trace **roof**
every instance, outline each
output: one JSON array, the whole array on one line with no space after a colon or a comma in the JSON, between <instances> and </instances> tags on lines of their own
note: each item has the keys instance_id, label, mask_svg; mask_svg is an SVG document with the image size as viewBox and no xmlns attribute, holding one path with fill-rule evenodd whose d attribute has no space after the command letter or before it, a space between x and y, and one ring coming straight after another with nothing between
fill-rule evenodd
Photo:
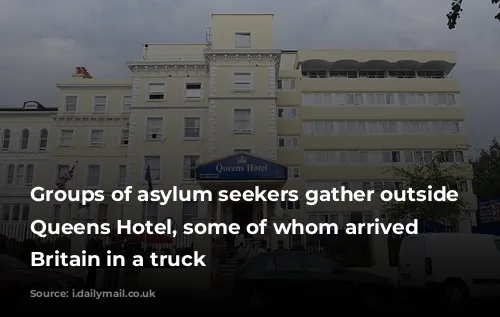
<instances>
[{"instance_id":1,"label":"roof","mask_svg":"<svg viewBox=\"0 0 500 317\"><path fill-rule=\"evenodd\" d=\"M58 107L46 107L44 106L40 103L36 101L25 101L21 107L17 106L0 106L0 112L13 112L11 111L20 112L53 112L58 111Z\"/></svg>"}]
</instances>

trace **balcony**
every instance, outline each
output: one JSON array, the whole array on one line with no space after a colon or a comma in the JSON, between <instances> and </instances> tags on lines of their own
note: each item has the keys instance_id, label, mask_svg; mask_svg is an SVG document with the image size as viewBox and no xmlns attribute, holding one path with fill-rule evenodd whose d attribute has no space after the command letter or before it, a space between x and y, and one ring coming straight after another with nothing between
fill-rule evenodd
<instances>
[{"instance_id":1,"label":"balcony","mask_svg":"<svg viewBox=\"0 0 500 317\"><path fill-rule=\"evenodd\" d=\"M302 92L395 92L453 92L458 93L460 89L458 80L450 78L439 79L429 78L338 78L334 77L324 78L314 78L302 77L299 82L299 86Z\"/></svg>"}]
</instances>

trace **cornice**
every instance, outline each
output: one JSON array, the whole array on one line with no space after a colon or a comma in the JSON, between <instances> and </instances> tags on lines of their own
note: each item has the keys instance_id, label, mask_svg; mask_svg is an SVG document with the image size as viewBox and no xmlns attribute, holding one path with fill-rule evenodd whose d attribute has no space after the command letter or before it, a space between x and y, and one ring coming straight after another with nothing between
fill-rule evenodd
<instances>
[{"instance_id":1,"label":"cornice","mask_svg":"<svg viewBox=\"0 0 500 317\"><path fill-rule=\"evenodd\" d=\"M204 50L205 58L209 63L217 61L237 61L241 60L252 61L270 61L275 63L279 63L281 55L281 50L244 50L246 51L238 50L229 50L209 49Z\"/></svg>"},{"instance_id":2,"label":"cornice","mask_svg":"<svg viewBox=\"0 0 500 317\"><path fill-rule=\"evenodd\" d=\"M61 116L54 117L55 124L70 125L96 125L121 126L129 122L128 116L110 116L102 115L104 116L92 115L65 115Z\"/></svg>"},{"instance_id":3,"label":"cornice","mask_svg":"<svg viewBox=\"0 0 500 317\"><path fill-rule=\"evenodd\" d=\"M281 50L277 50L273 49L269 50L236 50L226 49L222 50L218 49L204 49L205 58L208 64L215 64L218 62L244 62L253 63L268 62L275 65L276 74L279 70L281 57Z\"/></svg>"},{"instance_id":4,"label":"cornice","mask_svg":"<svg viewBox=\"0 0 500 317\"><path fill-rule=\"evenodd\" d=\"M204 75L208 73L210 64L218 62L236 62L240 61L255 62L272 62L278 69L281 57L281 50L229 50L221 50L207 49L203 51L206 61L184 59L176 60L169 59L141 60L127 62L128 68L134 73L151 73L161 75L183 76L188 75Z\"/></svg>"},{"instance_id":5,"label":"cornice","mask_svg":"<svg viewBox=\"0 0 500 317\"><path fill-rule=\"evenodd\" d=\"M172 75L189 72L197 72L204 73L208 72L208 68L205 61L182 61L160 60L147 60L145 61L135 61L127 62L128 68L134 73L139 73L144 72L149 73L168 74L172 74Z\"/></svg>"},{"instance_id":6,"label":"cornice","mask_svg":"<svg viewBox=\"0 0 500 317\"><path fill-rule=\"evenodd\" d=\"M133 84L120 84L90 83L76 83L74 84L57 84L56 87L59 88L63 88L84 89L90 89L88 88L95 89L99 89L120 88L131 88Z\"/></svg>"}]
</instances>

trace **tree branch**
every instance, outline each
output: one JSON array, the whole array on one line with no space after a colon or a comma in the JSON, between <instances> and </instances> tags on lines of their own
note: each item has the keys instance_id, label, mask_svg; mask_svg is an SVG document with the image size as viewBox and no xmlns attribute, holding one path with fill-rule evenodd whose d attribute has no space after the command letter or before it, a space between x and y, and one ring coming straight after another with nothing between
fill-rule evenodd
<instances>
[{"instance_id":1,"label":"tree branch","mask_svg":"<svg viewBox=\"0 0 500 317\"><path fill-rule=\"evenodd\" d=\"M455 29L457 24L457 21L460 17L463 10L463 0L453 0L450 11L446 16L448 20L447 25L449 29ZM496 19L500 22L500 12L493 17ZM492 5L493 4L499 4L500 0L491 0ZM473 1L477 1L479 0L475 0ZM500 4L498 7L500 8Z\"/></svg>"}]
</instances>

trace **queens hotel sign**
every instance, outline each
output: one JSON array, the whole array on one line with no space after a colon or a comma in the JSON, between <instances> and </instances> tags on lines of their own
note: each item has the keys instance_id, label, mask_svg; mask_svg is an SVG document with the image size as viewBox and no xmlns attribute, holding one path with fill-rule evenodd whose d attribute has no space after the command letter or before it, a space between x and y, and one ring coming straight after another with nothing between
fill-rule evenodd
<instances>
[{"instance_id":1,"label":"queens hotel sign","mask_svg":"<svg viewBox=\"0 0 500 317\"><path fill-rule=\"evenodd\" d=\"M196 168L196 178L201 181L206 180L287 180L287 167L283 165L245 154L239 154L202 164Z\"/></svg>"}]
</instances>

